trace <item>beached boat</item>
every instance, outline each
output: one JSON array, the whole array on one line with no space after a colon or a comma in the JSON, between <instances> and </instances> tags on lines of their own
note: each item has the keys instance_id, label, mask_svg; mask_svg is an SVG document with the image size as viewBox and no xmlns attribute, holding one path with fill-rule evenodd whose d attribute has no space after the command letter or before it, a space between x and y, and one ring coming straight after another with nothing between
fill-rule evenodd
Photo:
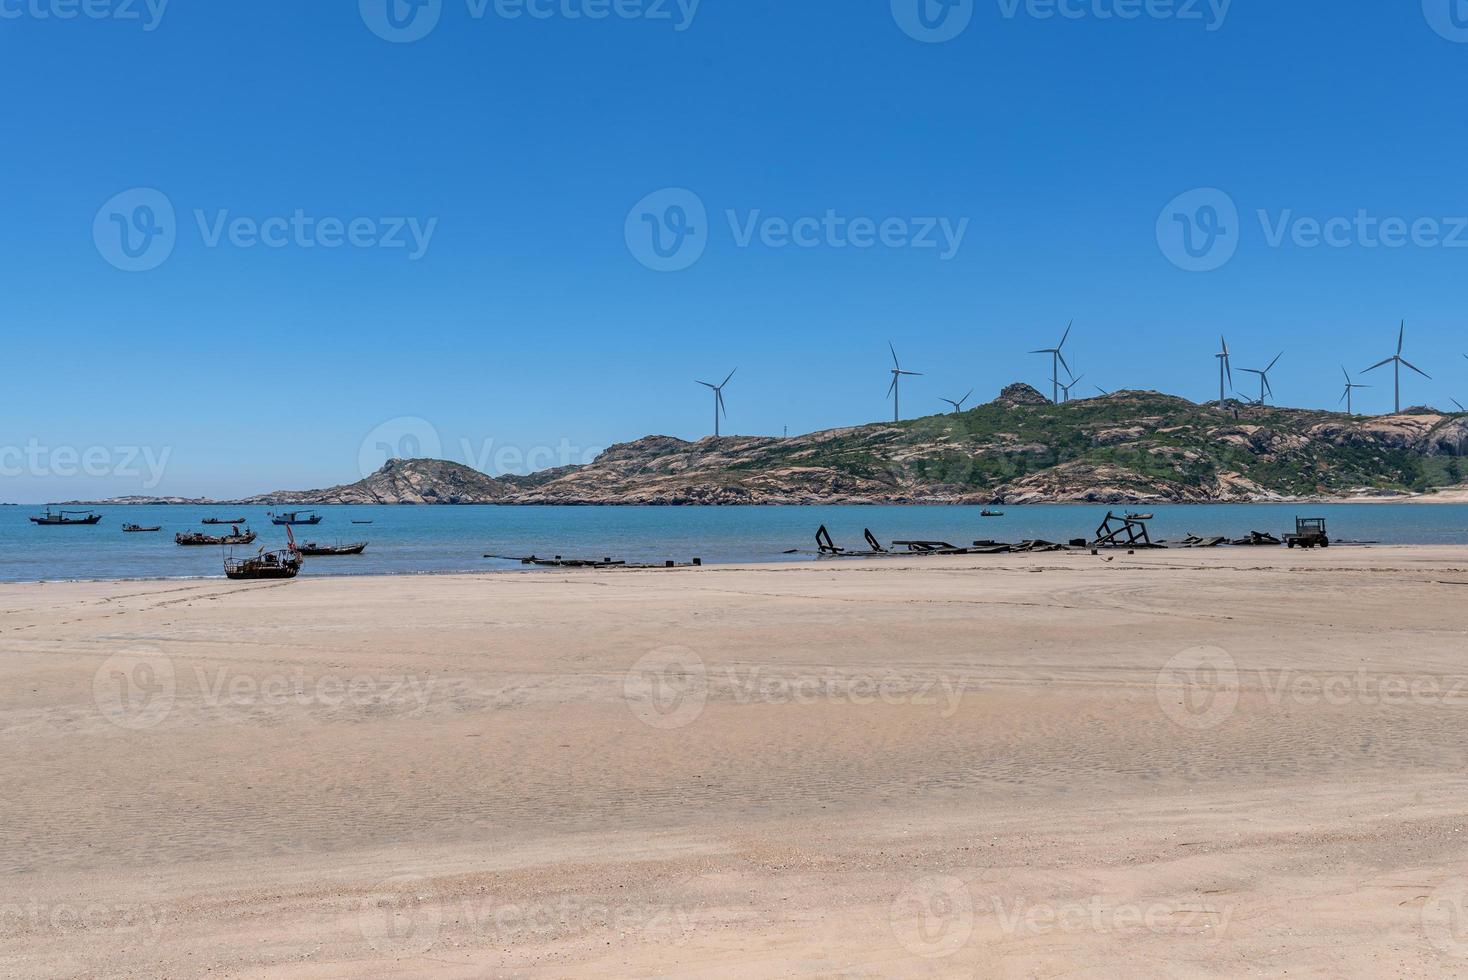
<instances>
[{"instance_id":1,"label":"beached boat","mask_svg":"<svg viewBox=\"0 0 1468 980\"><path fill-rule=\"evenodd\" d=\"M247 530L240 534L218 535L211 535L200 532L176 533L176 544L184 546L231 545L240 545L253 543L257 536L253 531Z\"/></svg>"},{"instance_id":2,"label":"beached boat","mask_svg":"<svg viewBox=\"0 0 1468 980\"><path fill-rule=\"evenodd\" d=\"M48 506L44 515L29 517L30 522L39 526L86 526L99 524L102 515L89 511L72 511L64 510L54 511Z\"/></svg>"},{"instance_id":3,"label":"beached boat","mask_svg":"<svg viewBox=\"0 0 1468 980\"><path fill-rule=\"evenodd\" d=\"M122 525L122 530L126 533L157 532L161 530L161 526L142 526L131 523Z\"/></svg>"},{"instance_id":4,"label":"beached boat","mask_svg":"<svg viewBox=\"0 0 1468 980\"><path fill-rule=\"evenodd\" d=\"M362 554L367 546L368 542L361 542L350 544L333 546L320 544L313 542L307 542L299 547L300 554L307 556L337 556L358 555Z\"/></svg>"},{"instance_id":5,"label":"beached boat","mask_svg":"<svg viewBox=\"0 0 1468 980\"><path fill-rule=\"evenodd\" d=\"M303 562L302 554L295 542L289 526L286 527L288 548L282 550L267 552L262 549L253 556L244 558L226 557L224 567L226 577L232 580L268 580L291 579L298 575Z\"/></svg>"},{"instance_id":6,"label":"beached boat","mask_svg":"<svg viewBox=\"0 0 1468 980\"><path fill-rule=\"evenodd\" d=\"M201 521L202 524L207 526L220 525L238 525L246 523L247 519L242 517L237 519L206 518Z\"/></svg>"},{"instance_id":7,"label":"beached boat","mask_svg":"<svg viewBox=\"0 0 1468 980\"><path fill-rule=\"evenodd\" d=\"M277 514L271 513L272 524L279 526L306 525L315 525L321 523L323 518L314 512L308 511L306 512L285 512Z\"/></svg>"}]
</instances>

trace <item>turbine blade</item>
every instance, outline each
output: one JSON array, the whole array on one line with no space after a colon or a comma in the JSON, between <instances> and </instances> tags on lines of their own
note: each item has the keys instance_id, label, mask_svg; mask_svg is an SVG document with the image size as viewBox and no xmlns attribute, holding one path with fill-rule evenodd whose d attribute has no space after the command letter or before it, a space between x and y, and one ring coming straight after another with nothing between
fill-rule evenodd
<instances>
[{"instance_id":1,"label":"turbine blade","mask_svg":"<svg viewBox=\"0 0 1468 980\"><path fill-rule=\"evenodd\" d=\"M1403 319L1399 332L1399 340L1397 350L1397 354L1400 355L1403 349L1405 322Z\"/></svg>"},{"instance_id":2,"label":"turbine blade","mask_svg":"<svg viewBox=\"0 0 1468 980\"><path fill-rule=\"evenodd\" d=\"M1337 404L1344 403L1349 393L1349 387L1346 392L1345 391L1339 400Z\"/></svg>"},{"instance_id":3,"label":"turbine blade","mask_svg":"<svg viewBox=\"0 0 1468 980\"><path fill-rule=\"evenodd\" d=\"M894 363L894 366L900 368L900 364L894 347L891 341L889 341L889 349L891 352Z\"/></svg>"},{"instance_id":4,"label":"turbine blade","mask_svg":"<svg viewBox=\"0 0 1468 980\"><path fill-rule=\"evenodd\" d=\"M970 391L960 400L960 404L965 401L966 401L972 396L974 389L970 389Z\"/></svg>"},{"instance_id":5,"label":"turbine blade","mask_svg":"<svg viewBox=\"0 0 1468 980\"><path fill-rule=\"evenodd\" d=\"M722 391L717 391L717 399L719 407L723 413L723 417L727 419L727 409L722 395Z\"/></svg>"},{"instance_id":6,"label":"turbine blade","mask_svg":"<svg viewBox=\"0 0 1468 980\"><path fill-rule=\"evenodd\" d=\"M1431 379L1430 375L1427 374L1404 359L1399 357L1398 360L1404 365L1426 378Z\"/></svg>"},{"instance_id":7,"label":"turbine blade","mask_svg":"<svg viewBox=\"0 0 1468 980\"><path fill-rule=\"evenodd\" d=\"M892 382L888 390L887 395L890 396L896 388L898 383L898 376L896 372L893 372Z\"/></svg>"},{"instance_id":8,"label":"turbine blade","mask_svg":"<svg viewBox=\"0 0 1468 980\"><path fill-rule=\"evenodd\" d=\"M1283 355L1283 350L1276 357L1268 366L1265 370L1266 372L1273 369Z\"/></svg>"},{"instance_id":9,"label":"turbine blade","mask_svg":"<svg viewBox=\"0 0 1468 980\"><path fill-rule=\"evenodd\" d=\"M732 378L737 372L738 368L737 367L733 370L729 374L719 386L721 389L729 383Z\"/></svg>"},{"instance_id":10,"label":"turbine blade","mask_svg":"<svg viewBox=\"0 0 1468 980\"><path fill-rule=\"evenodd\" d=\"M1065 367L1069 375L1072 372L1059 349L1054 352L1060 364Z\"/></svg>"},{"instance_id":11,"label":"turbine blade","mask_svg":"<svg viewBox=\"0 0 1468 980\"><path fill-rule=\"evenodd\" d=\"M1037 350L1028 352L1032 354L1056 353L1056 349L1041 349Z\"/></svg>"},{"instance_id":12,"label":"turbine blade","mask_svg":"<svg viewBox=\"0 0 1468 980\"><path fill-rule=\"evenodd\" d=\"M1455 399L1449 399L1456 405L1460 412L1468 412L1468 409L1464 408L1463 404L1454 398Z\"/></svg>"},{"instance_id":13,"label":"turbine blade","mask_svg":"<svg viewBox=\"0 0 1468 980\"><path fill-rule=\"evenodd\" d=\"M1348 373L1342 364L1341 369L1346 380L1348 386L1352 383Z\"/></svg>"},{"instance_id":14,"label":"turbine blade","mask_svg":"<svg viewBox=\"0 0 1468 980\"><path fill-rule=\"evenodd\" d=\"M1363 370L1362 373L1366 373L1391 363L1397 358L1394 357L1390 357Z\"/></svg>"},{"instance_id":15,"label":"turbine blade","mask_svg":"<svg viewBox=\"0 0 1468 980\"><path fill-rule=\"evenodd\" d=\"M1064 333L1060 342L1057 346L1057 350L1062 349L1073 326L1073 319L1068 325Z\"/></svg>"},{"instance_id":16,"label":"turbine blade","mask_svg":"<svg viewBox=\"0 0 1468 980\"><path fill-rule=\"evenodd\" d=\"M695 383L708 388L715 390L717 390L716 386L708 382L702 381L696 381Z\"/></svg>"}]
</instances>

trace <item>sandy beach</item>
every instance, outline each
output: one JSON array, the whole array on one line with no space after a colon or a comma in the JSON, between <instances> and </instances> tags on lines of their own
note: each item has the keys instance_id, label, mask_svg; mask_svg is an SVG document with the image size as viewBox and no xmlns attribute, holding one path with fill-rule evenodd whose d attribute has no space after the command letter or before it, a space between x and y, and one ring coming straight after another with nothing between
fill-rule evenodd
<instances>
[{"instance_id":1,"label":"sandy beach","mask_svg":"<svg viewBox=\"0 0 1468 980\"><path fill-rule=\"evenodd\" d=\"M1310 553L1268 549L910 559L656 571L302 579L284 584L174 581L0 585L0 977L645 977L1460 976L1468 971L1468 625L1468 548L1339 547Z\"/></svg>"}]
</instances>

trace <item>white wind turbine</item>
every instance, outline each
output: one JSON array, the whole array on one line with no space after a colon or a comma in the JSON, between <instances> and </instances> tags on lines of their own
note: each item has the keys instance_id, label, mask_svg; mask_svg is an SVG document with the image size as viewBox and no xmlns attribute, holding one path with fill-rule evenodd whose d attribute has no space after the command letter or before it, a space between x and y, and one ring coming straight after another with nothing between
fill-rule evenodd
<instances>
[{"instance_id":1,"label":"white wind turbine","mask_svg":"<svg viewBox=\"0 0 1468 980\"><path fill-rule=\"evenodd\" d=\"M701 381L695 382L712 390L714 394L714 434L716 438L720 436L720 417L722 411L723 417L727 418L727 412L722 393L724 388L729 382L737 371L737 366L718 386L709 382Z\"/></svg>"}]
</instances>

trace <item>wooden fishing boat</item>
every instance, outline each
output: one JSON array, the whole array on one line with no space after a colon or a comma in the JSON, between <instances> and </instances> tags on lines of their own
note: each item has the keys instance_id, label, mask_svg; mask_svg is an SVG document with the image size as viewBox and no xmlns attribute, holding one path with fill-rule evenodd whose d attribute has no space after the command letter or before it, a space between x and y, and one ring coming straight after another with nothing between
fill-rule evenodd
<instances>
[{"instance_id":1,"label":"wooden fishing boat","mask_svg":"<svg viewBox=\"0 0 1468 980\"><path fill-rule=\"evenodd\" d=\"M176 544L183 546L236 545L241 545L253 543L257 536L254 532L247 530L241 534L213 535L197 532L180 533L176 534Z\"/></svg>"},{"instance_id":2,"label":"wooden fishing boat","mask_svg":"<svg viewBox=\"0 0 1468 980\"><path fill-rule=\"evenodd\" d=\"M339 556L358 555L362 554L367 546L368 542L361 542L350 544L333 546L320 544L313 542L307 542L298 548L302 555L311 557L322 556Z\"/></svg>"},{"instance_id":3,"label":"wooden fishing boat","mask_svg":"<svg viewBox=\"0 0 1468 980\"><path fill-rule=\"evenodd\" d=\"M44 514L30 517L30 522L40 526L88 526L98 524L102 518L100 514L90 511L73 511L63 510L53 511L49 505Z\"/></svg>"},{"instance_id":4,"label":"wooden fishing boat","mask_svg":"<svg viewBox=\"0 0 1468 980\"><path fill-rule=\"evenodd\" d=\"M302 554L295 543L289 527L287 526L288 547L282 550L267 552L262 549L253 556L244 558L226 557L224 567L226 577L232 580L270 580L291 579L298 575L303 562Z\"/></svg>"},{"instance_id":5,"label":"wooden fishing boat","mask_svg":"<svg viewBox=\"0 0 1468 980\"><path fill-rule=\"evenodd\" d=\"M986 509L981 512L980 516L983 518L990 518L1003 517L1005 513L997 511L991 511Z\"/></svg>"},{"instance_id":6,"label":"wooden fishing boat","mask_svg":"<svg viewBox=\"0 0 1468 980\"><path fill-rule=\"evenodd\" d=\"M205 526L223 525L239 525L247 522L247 518L241 518L235 519L205 518L201 522Z\"/></svg>"},{"instance_id":7,"label":"wooden fishing boat","mask_svg":"<svg viewBox=\"0 0 1468 980\"><path fill-rule=\"evenodd\" d=\"M121 525L124 533L157 532L161 530L161 526L142 526L130 523Z\"/></svg>"},{"instance_id":8,"label":"wooden fishing boat","mask_svg":"<svg viewBox=\"0 0 1468 980\"><path fill-rule=\"evenodd\" d=\"M304 512L284 512L277 514L271 513L272 524L279 526L306 525L315 525L321 523L323 518L314 512L308 511Z\"/></svg>"}]
</instances>

